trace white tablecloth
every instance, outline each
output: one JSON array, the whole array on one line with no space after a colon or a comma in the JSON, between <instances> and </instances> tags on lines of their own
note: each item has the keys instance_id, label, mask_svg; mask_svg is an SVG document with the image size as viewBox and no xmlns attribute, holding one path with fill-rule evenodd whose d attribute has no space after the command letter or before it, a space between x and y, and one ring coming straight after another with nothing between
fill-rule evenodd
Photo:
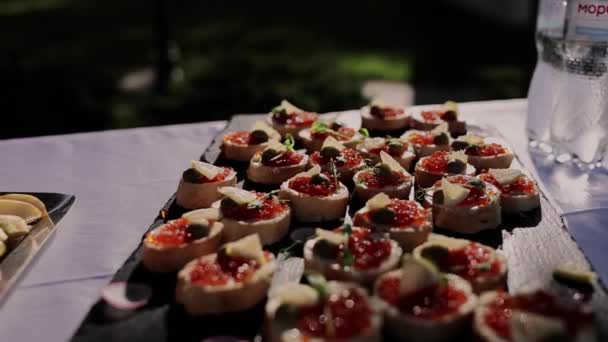
<instances>
[{"instance_id":1,"label":"white tablecloth","mask_svg":"<svg viewBox=\"0 0 608 342\"><path fill-rule=\"evenodd\" d=\"M77 199L71 210L58 225L57 234L0 310L0 341L64 341L69 339L90 307L98 298L100 289L139 243L142 235L164 203L175 190L179 176L190 159L197 159L215 136L224 126L224 122L204 123L22 139L0 141L0 190L8 191L59 192L75 194ZM476 124L498 123L497 127L509 140L526 165L531 165L524 132L526 101L514 100L468 103L461 105L464 119Z\"/></svg>"}]
</instances>

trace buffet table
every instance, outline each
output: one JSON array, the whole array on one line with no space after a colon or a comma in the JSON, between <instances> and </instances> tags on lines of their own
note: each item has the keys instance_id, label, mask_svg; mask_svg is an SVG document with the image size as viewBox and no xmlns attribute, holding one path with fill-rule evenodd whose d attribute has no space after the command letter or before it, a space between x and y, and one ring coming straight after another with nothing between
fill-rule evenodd
<instances>
[{"instance_id":1,"label":"buffet table","mask_svg":"<svg viewBox=\"0 0 608 342\"><path fill-rule=\"evenodd\" d=\"M58 226L56 235L0 309L0 336L6 341L64 341L69 339L92 304L98 300L99 292L136 246L159 209L176 188L179 176L190 160L198 158L216 134L222 130L225 122L204 123L10 140L0 141L0 155L3 161L0 170L0 188L4 191L58 192L76 194L75 204ZM608 197L601 192L593 191L589 184L605 181L605 174L583 179L570 173L558 175L544 163L543 157L528 153L524 131L526 107L526 100L513 100L466 103L461 105L462 116L470 123L484 126L491 121L500 123L496 128L506 137L529 170L541 173L541 186L551 194L555 194L552 200L566 212L570 231L582 247L598 273L605 276L608 272L607 252L603 250L601 241L608 241L607 234L600 224L607 220L596 207L606 206L593 197ZM566 178L575 183L577 188L565 188L560 184ZM573 210L595 208L582 212ZM531 167L534 161L538 168Z\"/></svg>"}]
</instances>

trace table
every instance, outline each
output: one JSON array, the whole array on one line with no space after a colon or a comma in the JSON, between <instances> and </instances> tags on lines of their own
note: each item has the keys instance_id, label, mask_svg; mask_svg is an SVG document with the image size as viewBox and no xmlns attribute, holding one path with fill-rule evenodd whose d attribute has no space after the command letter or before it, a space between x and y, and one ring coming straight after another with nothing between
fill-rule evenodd
<instances>
[{"instance_id":1,"label":"table","mask_svg":"<svg viewBox=\"0 0 608 342\"><path fill-rule=\"evenodd\" d=\"M0 142L0 190L62 192L75 194L77 199L71 210L59 224L55 236L0 310L0 336L7 341L64 341L69 339L92 304L98 299L100 288L104 286L140 241L142 235L162 205L176 189L179 176L188 165L189 160L198 158L215 135L221 131L226 122L208 122L193 124L8 140ZM507 137L525 165L532 166L533 158L528 152L524 132L526 103L524 99L465 103L460 106L463 117L469 122L485 126L491 120L500 123L497 128ZM601 259L607 256L601 245L590 253ZM546 189L556 189L555 184L550 183Z\"/></svg>"}]
</instances>

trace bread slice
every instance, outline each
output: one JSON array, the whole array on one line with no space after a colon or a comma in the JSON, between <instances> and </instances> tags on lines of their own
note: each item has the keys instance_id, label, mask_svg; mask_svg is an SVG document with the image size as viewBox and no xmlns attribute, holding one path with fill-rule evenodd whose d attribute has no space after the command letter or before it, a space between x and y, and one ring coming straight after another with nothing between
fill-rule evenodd
<instances>
[{"instance_id":1,"label":"bread slice","mask_svg":"<svg viewBox=\"0 0 608 342\"><path fill-rule=\"evenodd\" d=\"M416 188L427 188L431 187L438 181L445 177L453 176L458 174L448 173L449 172L441 173L436 173L427 171L422 165L421 160L416 164L415 170L415 174ZM470 176L474 176L476 173L476 168L470 164L467 164L464 175Z\"/></svg>"},{"instance_id":2,"label":"bread slice","mask_svg":"<svg viewBox=\"0 0 608 342\"><path fill-rule=\"evenodd\" d=\"M313 196L295 191L289 187L289 179L281 184L279 192L279 198L290 201L290 205L293 211L294 218L302 222L313 222L332 221L344 217L349 201L349 194L348 190L344 184L340 183L336 192L328 196Z\"/></svg>"},{"instance_id":3,"label":"bread slice","mask_svg":"<svg viewBox=\"0 0 608 342\"><path fill-rule=\"evenodd\" d=\"M370 106L365 106L361 108L360 112L362 120L362 127L370 130L385 131L391 131L404 129L409 126L410 119L408 114L404 111L403 115L393 117L383 118L379 118L371 115L370 110Z\"/></svg>"},{"instance_id":4,"label":"bread slice","mask_svg":"<svg viewBox=\"0 0 608 342\"><path fill-rule=\"evenodd\" d=\"M191 279L191 274L200 260L213 262L217 259L217 254L211 254L191 261L178 273L178 279L176 291L176 299L177 303L183 304L186 311L190 314L194 315L217 314L229 312L236 312L246 310L254 306L265 298L269 288L272 277L276 268L276 263L273 257L258 269L253 275L243 282L235 282L231 280L227 285L211 286L193 283Z\"/></svg>"},{"instance_id":5,"label":"bread slice","mask_svg":"<svg viewBox=\"0 0 608 342\"><path fill-rule=\"evenodd\" d=\"M379 303L384 309L385 326L391 336L399 340L416 341L443 341L456 340L469 325L475 307L477 302L477 298L473 292L469 283L465 280L453 274L446 274L445 277L448 284L464 292L467 296L466 302L461 305L456 313L449 314L444 316L439 319L420 319L410 315L403 314L398 308L378 297ZM385 279L389 277L397 277L402 278L403 270L399 269L384 274L377 280L374 293L378 293L379 284Z\"/></svg>"},{"instance_id":6,"label":"bread slice","mask_svg":"<svg viewBox=\"0 0 608 342\"><path fill-rule=\"evenodd\" d=\"M180 206L187 209L193 209L206 208L210 207L212 203L223 197L217 190L222 187L227 186L234 186L237 182L236 172L232 170L228 176L223 180L218 182L200 183L193 183L185 182L182 177L180 180L176 194L176 203Z\"/></svg>"},{"instance_id":7,"label":"bread slice","mask_svg":"<svg viewBox=\"0 0 608 342\"><path fill-rule=\"evenodd\" d=\"M500 265L500 270L497 275L489 276L480 276L470 281L473 290L477 295L485 291L494 290L506 287L507 271L507 261L505 257L491 247L477 243L481 247L490 251L498 261ZM412 253L415 258L422 258L421 253L424 248L431 246L441 246L450 249L458 249L463 248L468 245L471 241L466 239L459 239L437 234L431 234L426 242L414 249Z\"/></svg>"},{"instance_id":8,"label":"bread slice","mask_svg":"<svg viewBox=\"0 0 608 342\"><path fill-rule=\"evenodd\" d=\"M474 166L478 171L487 170L491 168L498 169L509 168L512 162L514 157L512 153L509 151L506 153L494 156L480 156L468 155L468 163Z\"/></svg>"},{"instance_id":9,"label":"bread slice","mask_svg":"<svg viewBox=\"0 0 608 342\"><path fill-rule=\"evenodd\" d=\"M219 222L215 222L210 226L209 235L200 239L184 244L177 246L166 246L153 243L147 239L148 235L157 233L167 224L164 224L148 233L144 239L142 245L141 259L144 266L148 269L154 272L175 272L182 268L185 264L194 259L201 256L216 252L220 245L222 238L223 224Z\"/></svg>"},{"instance_id":10,"label":"bread slice","mask_svg":"<svg viewBox=\"0 0 608 342\"><path fill-rule=\"evenodd\" d=\"M305 170L307 166L309 157L305 154L303 159L298 164L281 167L276 167L266 166L262 164L261 159L258 154L252 158L248 169L247 170L247 178L254 182L264 184L279 184Z\"/></svg>"},{"instance_id":11,"label":"bread slice","mask_svg":"<svg viewBox=\"0 0 608 342\"><path fill-rule=\"evenodd\" d=\"M366 184L358 182L359 176L363 171L358 171L353 177L353 183L355 184L354 193L355 198L356 198L362 202L365 202L379 193L384 193L393 198L408 199L410 194L413 183L414 178L410 176L408 180L396 186L387 186L379 188L369 188Z\"/></svg>"},{"instance_id":12,"label":"bread slice","mask_svg":"<svg viewBox=\"0 0 608 342\"><path fill-rule=\"evenodd\" d=\"M223 153L224 157L230 160L241 161L248 161L258 152L262 151L266 148L267 144L266 143L246 145L234 144L233 142L224 140L222 146L221 144L221 149Z\"/></svg>"}]
</instances>

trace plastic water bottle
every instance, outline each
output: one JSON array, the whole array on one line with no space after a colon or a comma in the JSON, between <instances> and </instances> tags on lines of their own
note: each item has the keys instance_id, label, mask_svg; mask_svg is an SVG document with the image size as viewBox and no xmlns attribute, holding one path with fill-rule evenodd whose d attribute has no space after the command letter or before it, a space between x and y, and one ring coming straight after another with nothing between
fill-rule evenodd
<instances>
[{"instance_id":1,"label":"plastic water bottle","mask_svg":"<svg viewBox=\"0 0 608 342\"><path fill-rule=\"evenodd\" d=\"M605 153L608 137L608 0L540 0L536 39L538 54L537 66L529 90L527 128L531 146L552 154L558 162L571 161L585 168L593 168L600 163Z\"/></svg>"}]
</instances>

